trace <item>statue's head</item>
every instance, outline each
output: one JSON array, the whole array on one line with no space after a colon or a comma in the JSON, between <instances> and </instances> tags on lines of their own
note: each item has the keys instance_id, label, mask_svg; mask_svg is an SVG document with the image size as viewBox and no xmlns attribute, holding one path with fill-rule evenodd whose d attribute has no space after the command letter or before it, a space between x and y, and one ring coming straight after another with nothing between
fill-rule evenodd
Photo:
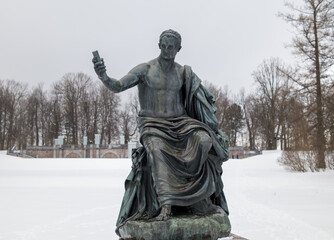
<instances>
[{"instance_id":1,"label":"statue's head","mask_svg":"<svg viewBox=\"0 0 334 240\"><path fill-rule=\"evenodd\" d=\"M163 31L160 36L159 42L159 46L161 42L164 37L170 38L174 38L176 41L177 45L181 50L181 35L177 32L171 29L168 29L170 30Z\"/></svg>"},{"instance_id":2,"label":"statue's head","mask_svg":"<svg viewBox=\"0 0 334 240\"><path fill-rule=\"evenodd\" d=\"M181 48L181 35L177 32L170 29L161 33L159 43L159 47L161 50L161 56L165 59L174 59L178 51L179 52Z\"/></svg>"}]
</instances>

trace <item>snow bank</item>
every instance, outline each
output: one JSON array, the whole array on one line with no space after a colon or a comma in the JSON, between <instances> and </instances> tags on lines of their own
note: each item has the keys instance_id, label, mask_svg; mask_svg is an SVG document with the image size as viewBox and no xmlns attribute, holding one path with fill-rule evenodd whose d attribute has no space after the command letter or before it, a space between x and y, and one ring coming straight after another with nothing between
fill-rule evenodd
<instances>
[{"instance_id":1,"label":"snow bank","mask_svg":"<svg viewBox=\"0 0 334 240\"><path fill-rule=\"evenodd\" d=\"M227 162L224 166L224 174L223 178L225 185L225 191L230 209L230 218L232 225L232 231L237 234L252 239L334 239L334 230L332 217L330 213L334 213L334 171L331 170L323 172L313 173L300 173L288 172L276 162L281 153L280 151L266 151L261 155L241 160L234 159Z\"/></svg>"}]
</instances>

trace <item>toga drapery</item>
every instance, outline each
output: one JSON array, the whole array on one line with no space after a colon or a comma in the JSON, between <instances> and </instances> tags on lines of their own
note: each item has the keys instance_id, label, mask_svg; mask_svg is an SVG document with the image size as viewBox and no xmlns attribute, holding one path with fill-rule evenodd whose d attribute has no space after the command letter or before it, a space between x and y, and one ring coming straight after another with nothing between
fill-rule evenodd
<instances>
[{"instance_id":1,"label":"toga drapery","mask_svg":"<svg viewBox=\"0 0 334 240\"><path fill-rule=\"evenodd\" d=\"M183 91L185 98L184 102L186 114L180 117L166 119L147 117L138 117L138 126L140 133L140 140L143 146L134 150L132 154L132 169L125 182L125 192L117 223L116 234L121 226L128 220L143 219L150 219L159 214L162 205L168 204L174 206L189 206L207 198L228 213L227 205L223 190L223 184L221 179L222 169L222 163L228 159L228 140L225 134L218 130L218 124L215 114L214 98L209 91L202 86L199 78L194 74L189 66L185 66Z\"/></svg>"}]
</instances>

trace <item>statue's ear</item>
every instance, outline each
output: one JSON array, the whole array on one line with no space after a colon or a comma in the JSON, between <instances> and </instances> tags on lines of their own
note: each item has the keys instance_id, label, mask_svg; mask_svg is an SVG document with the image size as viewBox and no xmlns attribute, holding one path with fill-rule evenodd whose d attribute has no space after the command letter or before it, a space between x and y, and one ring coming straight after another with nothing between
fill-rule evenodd
<instances>
[{"instance_id":1,"label":"statue's ear","mask_svg":"<svg viewBox=\"0 0 334 240\"><path fill-rule=\"evenodd\" d=\"M178 50L178 52L181 50L182 46L180 46Z\"/></svg>"},{"instance_id":2,"label":"statue's ear","mask_svg":"<svg viewBox=\"0 0 334 240\"><path fill-rule=\"evenodd\" d=\"M158 43L159 49L161 49L161 47L160 42Z\"/></svg>"}]
</instances>

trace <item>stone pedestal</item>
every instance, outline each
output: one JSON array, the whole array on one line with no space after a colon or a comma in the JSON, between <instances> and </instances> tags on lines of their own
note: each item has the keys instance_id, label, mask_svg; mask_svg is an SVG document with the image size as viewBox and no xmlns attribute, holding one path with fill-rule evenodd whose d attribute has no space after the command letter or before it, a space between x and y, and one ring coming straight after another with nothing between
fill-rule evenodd
<instances>
[{"instance_id":1,"label":"stone pedestal","mask_svg":"<svg viewBox=\"0 0 334 240\"><path fill-rule=\"evenodd\" d=\"M205 216L186 215L178 216L172 216L168 221L146 221L142 220L134 221L129 221L119 229L121 237L120 239L127 240L155 240L159 239L168 240L195 240L199 239L204 240L216 240L220 238L228 237L230 236L231 226L227 214L223 212L221 213L217 213Z\"/></svg>"}]
</instances>

